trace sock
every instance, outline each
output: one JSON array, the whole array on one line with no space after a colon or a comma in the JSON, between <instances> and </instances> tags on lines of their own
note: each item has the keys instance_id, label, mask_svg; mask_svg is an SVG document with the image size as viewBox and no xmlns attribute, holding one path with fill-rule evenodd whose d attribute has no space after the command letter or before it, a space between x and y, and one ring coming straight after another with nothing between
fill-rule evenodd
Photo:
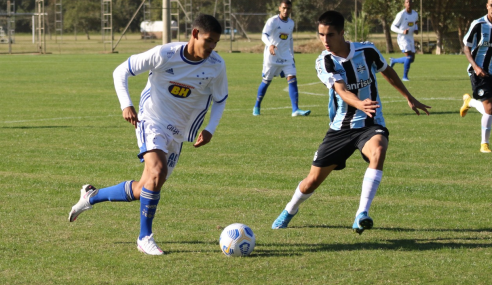
<instances>
[{"instance_id":1,"label":"sock","mask_svg":"<svg viewBox=\"0 0 492 285\"><path fill-rule=\"evenodd\" d=\"M483 114L481 122L482 134L482 142L480 143L489 143L490 134L491 134L492 119L492 115L487 114Z\"/></svg>"},{"instance_id":2,"label":"sock","mask_svg":"<svg viewBox=\"0 0 492 285\"><path fill-rule=\"evenodd\" d=\"M482 115L486 114L484 108L483 104L482 102L475 99L471 99L468 106L476 108L476 110L480 112Z\"/></svg>"},{"instance_id":3,"label":"sock","mask_svg":"<svg viewBox=\"0 0 492 285\"><path fill-rule=\"evenodd\" d=\"M256 107L260 108L260 106L266 92L271 81L262 80L261 84L259 86L257 94L257 98L255 106Z\"/></svg>"},{"instance_id":4,"label":"sock","mask_svg":"<svg viewBox=\"0 0 492 285\"><path fill-rule=\"evenodd\" d=\"M413 58L409 56L410 57L405 57L404 66L404 78L408 78L408 74L410 67L411 63L413 62Z\"/></svg>"},{"instance_id":5,"label":"sock","mask_svg":"<svg viewBox=\"0 0 492 285\"><path fill-rule=\"evenodd\" d=\"M363 182L362 187L362 191L360 201L359 208L356 214L356 216L365 211L368 212L372 202L374 198L380 183L382 176L383 172L381 170L373 169L368 168L365 173Z\"/></svg>"},{"instance_id":6,"label":"sock","mask_svg":"<svg viewBox=\"0 0 492 285\"><path fill-rule=\"evenodd\" d=\"M131 181L126 181L116 185L96 190L94 194L89 198L89 202L92 206L97 203L108 201L115 202L119 201L120 202L130 202L135 200L133 195L132 184L133 180Z\"/></svg>"},{"instance_id":7,"label":"sock","mask_svg":"<svg viewBox=\"0 0 492 285\"><path fill-rule=\"evenodd\" d=\"M299 183L291 200L286 206L285 210L291 215L297 213L299 205L310 197L313 193L308 194L304 194L300 191L299 187L300 183Z\"/></svg>"},{"instance_id":8,"label":"sock","mask_svg":"<svg viewBox=\"0 0 492 285\"><path fill-rule=\"evenodd\" d=\"M395 63L399 63L404 64L407 57L405 55L404 57L396 58L394 58L392 62Z\"/></svg>"},{"instance_id":9,"label":"sock","mask_svg":"<svg viewBox=\"0 0 492 285\"><path fill-rule=\"evenodd\" d=\"M298 91L297 80L295 77L289 80L288 79L288 84L289 96L291 100L292 110L292 112L295 112L298 108Z\"/></svg>"},{"instance_id":10,"label":"sock","mask_svg":"<svg viewBox=\"0 0 492 285\"><path fill-rule=\"evenodd\" d=\"M143 187L140 196L140 232L139 239L141 239L152 234L152 225L156 210L158 204L160 199L160 192L151 191Z\"/></svg>"}]
</instances>

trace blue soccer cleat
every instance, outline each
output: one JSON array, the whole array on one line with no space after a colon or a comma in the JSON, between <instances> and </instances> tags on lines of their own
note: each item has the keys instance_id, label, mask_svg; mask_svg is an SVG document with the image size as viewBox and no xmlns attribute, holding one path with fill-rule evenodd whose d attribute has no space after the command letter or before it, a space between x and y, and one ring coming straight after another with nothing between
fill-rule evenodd
<instances>
[{"instance_id":1,"label":"blue soccer cleat","mask_svg":"<svg viewBox=\"0 0 492 285\"><path fill-rule=\"evenodd\" d=\"M301 116L307 116L312 112L309 110L304 110L306 111L299 109L295 110L297 111L292 112L292 117Z\"/></svg>"},{"instance_id":2,"label":"blue soccer cleat","mask_svg":"<svg viewBox=\"0 0 492 285\"><path fill-rule=\"evenodd\" d=\"M393 68L395 64L394 60L395 59L390 57L390 67L392 67Z\"/></svg>"},{"instance_id":3,"label":"blue soccer cleat","mask_svg":"<svg viewBox=\"0 0 492 285\"><path fill-rule=\"evenodd\" d=\"M362 212L355 218L355 219L354 223L352 227L354 231L360 235L365 230L371 229L373 226L373 222L372 218L369 217L366 211Z\"/></svg>"},{"instance_id":4,"label":"blue soccer cleat","mask_svg":"<svg viewBox=\"0 0 492 285\"><path fill-rule=\"evenodd\" d=\"M258 107L254 107L253 110L253 115L255 116L259 116L260 114L260 108Z\"/></svg>"},{"instance_id":5,"label":"blue soccer cleat","mask_svg":"<svg viewBox=\"0 0 492 285\"><path fill-rule=\"evenodd\" d=\"M297 213L297 212L294 214L289 214L287 210L283 210L282 212L277 219L273 222L272 227L272 229L276 229L287 228L288 225L291 220Z\"/></svg>"}]
</instances>

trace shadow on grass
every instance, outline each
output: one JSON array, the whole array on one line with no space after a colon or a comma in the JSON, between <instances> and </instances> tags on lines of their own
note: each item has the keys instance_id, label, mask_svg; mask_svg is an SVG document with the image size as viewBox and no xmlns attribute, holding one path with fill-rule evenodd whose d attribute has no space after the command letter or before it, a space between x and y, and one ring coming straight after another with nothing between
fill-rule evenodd
<instances>
[{"instance_id":1,"label":"shadow on grass","mask_svg":"<svg viewBox=\"0 0 492 285\"><path fill-rule=\"evenodd\" d=\"M470 229L448 229L444 228L438 229L426 229L398 228L378 227L374 227L374 230L397 231L395 232L455 232L464 233L468 232L472 233L485 232L492 232L492 228ZM301 226L290 226L288 227L294 229L309 228L313 228L346 229L351 230L351 226L329 225L305 225Z\"/></svg>"}]
</instances>

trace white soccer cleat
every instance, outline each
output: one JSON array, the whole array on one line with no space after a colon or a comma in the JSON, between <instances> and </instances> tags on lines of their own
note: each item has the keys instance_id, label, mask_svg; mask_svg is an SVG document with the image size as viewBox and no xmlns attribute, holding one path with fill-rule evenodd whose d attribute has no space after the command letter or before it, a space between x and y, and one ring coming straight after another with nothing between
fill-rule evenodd
<instances>
[{"instance_id":1,"label":"white soccer cleat","mask_svg":"<svg viewBox=\"0 0 492 285\"><path fill-rule=\"evenodd\" d=\"M93 186L88 184L82 186L80 199L72 208L69 214L69 221L72 222L76 220L79 215L83 212L87 210L92 209L92 205L90 204L89 199L91 197L93 193L97 191L97 189Z\"/></svg>"},{"instance_id":2,"label":"white soccer cleat","mask_svg":"<svg viewBox=\"0 0 492 285\"><path fill-rule=\"evenodd\" d=\"M153 237L153 234L150 235L145 237L141 240L137 238L137 247L139 251L149 255L163 255L164 253L161 248L157 245Z\"/></svg>"}]
</instances>

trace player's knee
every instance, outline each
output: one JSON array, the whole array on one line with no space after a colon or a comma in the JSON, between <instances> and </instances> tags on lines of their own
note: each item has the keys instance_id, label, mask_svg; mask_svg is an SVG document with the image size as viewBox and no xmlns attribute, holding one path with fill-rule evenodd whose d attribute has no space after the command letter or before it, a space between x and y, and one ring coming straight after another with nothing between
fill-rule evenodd
<instances>
[{"instance_id":1,"label":"player's knee","mask_svg":"<svg viewBox=\"0 0 492 285\"><path fill-rule=\"evenodd\" d=\"M268 86L268 84L269 86L272 80L269 80L265 78L263 78L262 81L262 83Z\"/></svg>"}]
</instances>

